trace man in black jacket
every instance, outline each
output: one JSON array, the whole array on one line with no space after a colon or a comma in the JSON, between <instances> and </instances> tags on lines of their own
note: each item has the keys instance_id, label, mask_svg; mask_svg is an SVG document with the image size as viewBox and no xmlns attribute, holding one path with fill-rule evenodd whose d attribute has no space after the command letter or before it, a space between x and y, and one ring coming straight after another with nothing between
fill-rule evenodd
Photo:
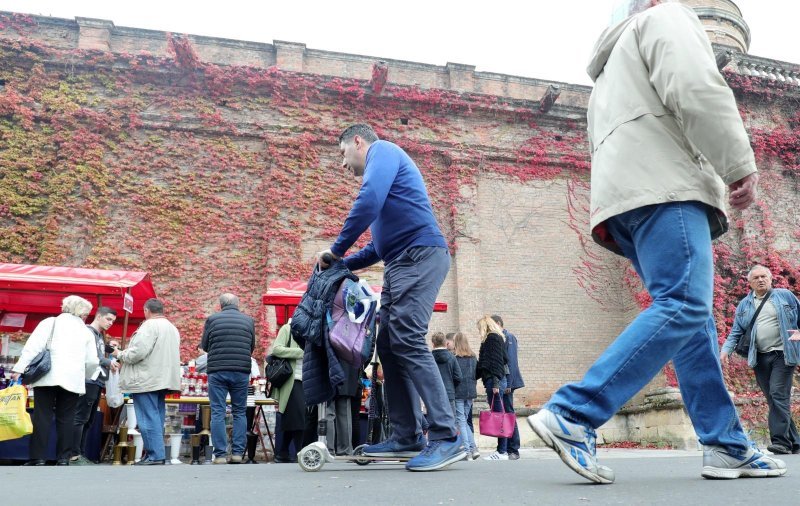
<instances>
[{"instance_id":1,"label":"man in black jacket","mask_svg":"<svg viewBox=\"0 0 800 506\"><path fill-rule=\"evenodd\" d=\"M226 293L218 297L221 311L212 315L206 319L200 348L208 353L207 369L208 373L208 387L211 412L211 437L214 450L214 464L226 464L227 438L225 421L226 405L226 395L230 395L233 420L231 464L241 463L245 449L247 425L246 420L246 404L251 366L251 356L255 346L255 335L254 320L239 311L239 298L232 294Z\"/></svg>"}]
</instances>

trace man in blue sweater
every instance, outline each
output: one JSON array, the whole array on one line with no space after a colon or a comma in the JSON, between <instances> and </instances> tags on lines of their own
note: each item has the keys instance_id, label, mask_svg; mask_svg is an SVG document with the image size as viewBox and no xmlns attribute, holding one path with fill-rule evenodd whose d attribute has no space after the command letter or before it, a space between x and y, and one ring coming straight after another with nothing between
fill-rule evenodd
<instances>
[{"instance_id":1,"label":"man in blue sweater","mask_svg":"<svg viewBox=\"0 0 800 506\"><path fill-rule=\"evenodd\" d=\"M385 264L377 347L387 386L388 413L393 430L391 439L365 447L365 454L378 457L414 457L405 464L409 471L429 471L439 469L465 458L466 454L455 427L455 420L436 364L425 342L434 303L450 266L449 250L435 218L421 173L411 158L397 145L379 139L369 124L356 124L347 128L338 138L344 167L364 178L359 193L337 239L329 250L320 253L318 259L322 268L326 268L325 253L339 260L369 227L373 240L358 252L343 259L350 270L365 268L382 260ZM427 445L422 437L420 397L427 408L429 427Z\"/></svg>"}]
</instances>

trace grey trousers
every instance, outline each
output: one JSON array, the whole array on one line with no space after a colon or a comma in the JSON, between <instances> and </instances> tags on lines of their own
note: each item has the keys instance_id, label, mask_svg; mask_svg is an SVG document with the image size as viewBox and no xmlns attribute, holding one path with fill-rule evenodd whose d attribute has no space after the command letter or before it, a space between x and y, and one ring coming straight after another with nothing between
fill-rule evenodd
<instances>
[{"instance_id":1,"label":"grey trousers","mask_svg":"<svg viewBox=\"0 0 800 506\"><path fill-rule=\"evenodd\" d=\"M754 371L757 381L768 403L768 425L770 433L771 444L781 445L790 450L800 449L800 438L791 414L791 393L795 366L785 364L783 351L773 351L768 353L758 353L756 365Z\"/></svg>"},{"instance_id":2,"label":"grey trousers","mask_svg":"<svg viewBox=\"0 0 800 506\"><path fill-rule=\"evenodd\" d=\"M414 247L405 251L386 265L384 272L384 283L381 295L380 328L377 338L377 350L384 372L388 413L392 429L392 438L404 444L414 444L422 431L420 397L426 406L429 428L428 437L430 441L456 437L455 418L437 366L425 340L436 296L450 268L450 257L448 249L435 247Z\"/></svg>"},{"instance_id":3,"label":"grey trousers","mask_svg":"<svg viewBox=\"0 0 800 506\"><path fill-rule=\"evenodd\" d=\"M339 455L350 455L353 453L352 440L352 422L351 397L341 396L328 402L325 411L325 417L327 424L327 445L330 452Z\"/></svg>"}]
</instances>

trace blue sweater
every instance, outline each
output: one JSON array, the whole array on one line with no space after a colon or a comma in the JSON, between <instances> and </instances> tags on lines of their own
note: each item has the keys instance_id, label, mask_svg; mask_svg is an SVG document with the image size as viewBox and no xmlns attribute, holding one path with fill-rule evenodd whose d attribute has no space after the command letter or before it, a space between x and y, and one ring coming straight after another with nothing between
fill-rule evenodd
<instances>
[{"instance_id":1,"label":"blue sweater","mask_svg":"<svg viewBox=\"0 0 800 506\"><path fill-rule=\"evenodd\" d=\"M341 258L369 226L372 233L372 241L360 251L345 258L345 263L349 269L354 270L369 266L381 260L388 263L407 249L416 246L448 247L440 230L432 209L421 173L411 158L399 146L379 139L370 146L367 153L364 177L359 193L340 233L330 250Z\"/></svg>"}]
</instances>

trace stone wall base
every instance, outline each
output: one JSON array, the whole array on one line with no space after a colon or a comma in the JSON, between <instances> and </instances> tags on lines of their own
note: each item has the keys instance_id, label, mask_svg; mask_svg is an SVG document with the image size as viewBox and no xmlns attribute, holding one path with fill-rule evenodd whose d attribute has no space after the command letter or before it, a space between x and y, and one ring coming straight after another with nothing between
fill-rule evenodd
<instances>
[{"instance_id":1,"label":"stone wall base","mask_svg":"<svg viewBox=\"0 0 800 506\"><path fill-rule=\"evenodd\" d=\"M678 389L672 388L666 388L653 391L645 395L644 404L624 408L597 430L598 444L604 444L620 442L633 442L645 445L653 445L683 450L694 450L699 449L697 437L681 399ZM543 442L529 427L526 417L530 412L518 410L518 424L522 448L543 447ZM482 449L493 449L496 445L496 438L482 436L476 433L476 443ZM479 431L478 410L476 405L474 421L475 431Z\"/></svg>"}]
</instances>

